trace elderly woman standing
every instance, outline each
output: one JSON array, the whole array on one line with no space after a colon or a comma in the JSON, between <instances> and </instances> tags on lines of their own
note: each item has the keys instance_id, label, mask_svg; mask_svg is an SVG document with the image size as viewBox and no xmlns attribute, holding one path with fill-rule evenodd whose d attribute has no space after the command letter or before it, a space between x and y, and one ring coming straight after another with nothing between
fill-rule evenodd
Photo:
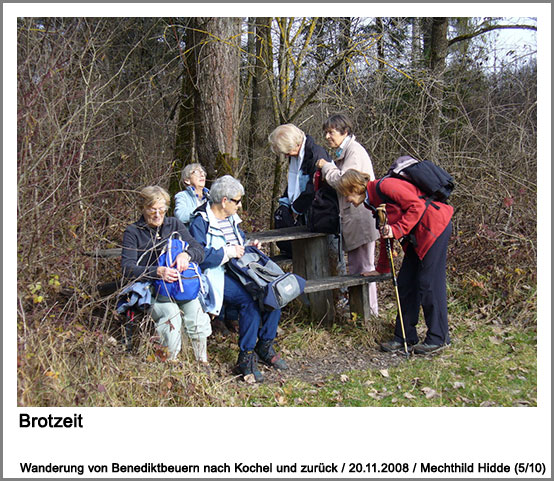
<instances>
[{"instance_id":1,"label":"elderly woman standing","mask_svg":"<svg viewBox=\"0 0 554 481\"><path fill-rule=\"evenodd\" d=\"M257 366L258 358L268 365L277 369L287 369L287 365L275 351L273 346L281 314L280 310L261 312L258 304L239 282L226 273L226 264L230 259L243 256L245 251L244 244L245 234L238 226L240 219L237 214L245 190L240 182L231 176L227 175L215 180L210 189L210 201L197 209L190 227L191 234L204 248L205 257L200 267L209 279L215 292L216 305L211 314L218 315L223 302L229 305L237 307L239 312L239 352L237 370L248 380L253 379L257 382L261 382L263 377ZM253 245L259 245L256 240Z\"/></svg>"},{"instance_id":2,"label":"elderly woman standing","mask_svg":"<svg viewBox=\"0 0 554 481\"><path fill-rule=\"evenodd\" d=\"M174 212L175 216L187 226L190 224L192 212L200 205L206 202L208 198L209 192L205 186L206 182L206 170L198 163L193 163L186 166L183 170L181 176L181 183L185 189L175 195L175 208Z\"/></svg>"},{"instance_id":3,"label":"elderly woman standing","mask_svg":"<svg viewBox=\"0 0 554 481\"><path fill-rule=\"evenodd\" d=\"M286 190L279 200L279 204L287 206L295 220L300 219L300 224L305 224L304 216L312 203L314 196L314 189L313 178L316 171L316 160L321 159L332 161L325 149L315 143L314 139L292 124L284 124L273 130L268 138L272 151L277 154L282 153L289 158L289 164Z\"/></svg>"},{"instance_id":4,"label":"elderly woman standing","mask_svg":"<svg viewBox=\"0 0 554 481\"><path fill-rule=\"evenodd\" d=\"M165 217L170 201L170 195L160 186L148 186L141 190L139 198L139 208L142 214L139 220L127 227L123 235L121 264L124 278L128 280L153 281L160 278L169 283L177 281L180 273L188 268L189 262L201 263L204 257L203 249L190 234L183 223L174 217ZM156 323L156 330L169 352L169 359L175 360L181 349L181 325L184 318L184 327L191 341L196 359L202 362L207 362L207 338L211 333L210 317L203 311L198 299L180 303L166 299L152 299L151 315ZM177 256L171 267L157 266L157 260L167 240L173 232L178 232L183 240L189 244L188 249Z\"/></svg>"},{"instance_id":5,"label":"elderly woman standing","mask_svg":"<svg viewBox=\"0 0 554 481\"><path fill-rule=\"evenodd\" d=\"M387 177L380 180L371 180L369 175L353 170L348 170L341 177L336 188L347 202L355 206L365 205L369 209L374 210L384 203L388 220L387 224L381 227L381 236L386 239L396 239L401 241L404 251L404 257L397 281L407 345L414 346L413 351L417 354L426 354L438 351L450 344L447 307L446 269L447 249L452 230L453 207L437 201L427 202L425 194L416 186L402 179ZM388 352L398 351L404 349L401 319L397 315L394 339L381 343L381 350ZM385 250L381 248L376 270L367 274L371 275L390 271ZM419 343L418 333L416 328L421 307L423 311L427 332L423 343ZM377 190L378 182L381 194ZM366 209L366 215L372 216Z\"/></svg>"},{"instance_id":6,"label":"elderly woman standing","mask_svg":"<svg viewBox=\"0 0 554 481\"><path fill-rule=\"evenodd\" d=\"M318 160L316 166L321 169L324 180L330 185L336 189L342 175L349 169L355 169L368 175L371 180L375 179L373 168L369 155L362 145L358 143L352 132L352 125L349 119L341 114L330 116L323 125L326 139L330 148L335 149L336 158L334 163L329 163L323 158ZM373 271L375 267L375 241L380 237L375 225L375 220L369 216L363 206L355 206L348 203L343 195L339 195L340 218L344 249L347 253L348 273L357 274ZM378 315L377 289L375 282L368 285L370 305L373 314Z\"/></svg>"}]
</instances>

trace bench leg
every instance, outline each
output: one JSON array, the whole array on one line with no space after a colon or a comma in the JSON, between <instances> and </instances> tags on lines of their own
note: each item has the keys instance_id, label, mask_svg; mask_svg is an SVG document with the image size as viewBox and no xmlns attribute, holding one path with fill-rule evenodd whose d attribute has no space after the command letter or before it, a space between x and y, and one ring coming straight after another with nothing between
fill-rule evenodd
<instances>
[{"instance_id":1,"label":"bench leg","mask_svg":"<svg viewBox=\"0 0 554 481\"><path fill-rule=\"evenodd\" d=\"M306 279L319 279L330 275L329 257L329 250L326 236L316 238L296 240L292 242L293 266L293 271ZM329 326L333 324L335 317L335 311L332 291L323 291L307 294L310 305L311 321Z\"/></svg>"},{"instance_id":2,"label":"bench leg","mask_svg":"<svg viewBox=\"0 0 554 481\"><path fill-rule=\"evenodd\" d=\"M369 297L369 290L366 283L365 284L349 287L349 300L350 310L351 314L356 314L360 320L360 318L366 321L370 320L371 314L370 302Z\"/></svg>"}]
</instances>

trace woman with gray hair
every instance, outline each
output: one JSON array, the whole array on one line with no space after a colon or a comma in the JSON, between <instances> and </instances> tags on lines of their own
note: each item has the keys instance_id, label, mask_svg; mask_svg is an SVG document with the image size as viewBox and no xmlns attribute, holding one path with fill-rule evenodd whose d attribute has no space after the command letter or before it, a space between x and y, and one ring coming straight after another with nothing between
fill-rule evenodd
<instances>
[{"instance_id":1,"label":"woman with gray hair","mask_svg":"<svg viewBox=\"0 0 554 481\"><path fill-rule=\"evenodd\" d=\"M211 186L209 202L198 208L195 212L189 229L192 235L204 249L204 261L199 265L210 281L215 295L215 306L210 314L218 316L223 303L237 308L239 313L239 352L237 370L248 381L262 382L263 377L257 365L258 358L266 364L277 369L287 369L287 365L275 351L273 346L281 314L280 310L261 312L258 304L239 282L226 272L226 263L232 258L242 257L245 252L245 233L237 226L241 221L237 213L244 194L244 188L238 180L229 175L217 179ZM253 246L259 246L258 241L253 241Z\"/></svg>"},{"instance_id":2,"label":"woman with gray hair","mask_svg":"<svg viewBox=\"0 0 554 481\"><path fill-rule=\"evenodd\" d=\"M315 143L314 139L293 124L283 124L274 129L268 137L271 150L277 154L283 154L289 158L287 185L283 195L278 199L279 207L275 213L275 227L279 228L306 224L306 215L314 199L315 192L314 183L314 175L317 169L315 164L320 157L331 163L331 160L325 149ZM291 252L290 242L277 243L279 248L290 256ZM330 188L330 195L335 196L334 190Z\"/></svg>"},{"instance_id":3,"label":"woman with gray hair","mask_svg":"<svg viewBox=\"0 0 554 481\"><path fill-rule=\"evenodd\" d=\"M313 176L316 171L316 161L321 158L332 161L325 149L315 143L314 139L292 124L282 124L272 131L268 138L271 149L275 154L283 154L289 158L289 165L286 189L279 200L279 204L287 206L291 211L294 218L303 217L312 203L314 196Z\"/></svg>"},{"instance_id":4,"label":"woman with gray hair","mask_svg":"<svg viewBox=\"0 0 554 481\"><path fill-rule=\"evenodd\" d=\"M192 163L184 167L181 176L181 184L185 189L175 195L175 210L173 214L187 226L190 224L191 216L192 212L200 205L207 201L209 194L209 190L205 187L206 181L206 172L200 163Z\"/></svg>"},{"instance_id":5,"label":"woman with gray hair","mask_svg":"<svg viewBox=\"0 0 554 481\"><path fill-rule=\"evenodd\" d=\"M316 162L317 167L321 169L324 180L331 186L336 189L343 174L350 169L355 169L368 175L370 180L375 179L372 163L370 158L363 146L356 141L351 121L345 116L341 114L337 114L330 117L324 122L323 129L329 147L335 150L335 159L333 163L328 163L324 157ZM349 274L358 274L370 272L375 269L375 243L379 236L374 220L362 205L356 206L348 203L343 195L339 195L340 220L344 251L347 253L347 266ZM373 315L378 316L377 288L375 283L368 284L370 307Z\"/></svg>"},{"instance_id":6,"label":"woman with gray hair","mask_svg":"<svg viewBox=\"0 0 554 481\"><path fill-rule=\"evenodd\" d=\"M202 246L192 237L182 222L174 217L166 217L165 214L169 207L170 197L166 190L158 186L148 186L140 191L138 206L142 214L138 221L128 226L123 235L121 264L124 279L132 281L143 281L152 282L158 279L171 283L178 281L181 272L187 269L190 262L201 263L204 257ZM211 333L210 317L202 310L200 302L197 298L190 301L177 303L170 298L153 298L150 313L156 324L156 332L169 352L169 360L176 360L181 348L181 326L184 320L185 329L191 341L196 359L202 362L207 362L207 338ZM183 240L188 243L188 248L177 256L170 267L158 266L158 259L166 242L174 232L178 232Z\"/></svg>"}]
</instances>

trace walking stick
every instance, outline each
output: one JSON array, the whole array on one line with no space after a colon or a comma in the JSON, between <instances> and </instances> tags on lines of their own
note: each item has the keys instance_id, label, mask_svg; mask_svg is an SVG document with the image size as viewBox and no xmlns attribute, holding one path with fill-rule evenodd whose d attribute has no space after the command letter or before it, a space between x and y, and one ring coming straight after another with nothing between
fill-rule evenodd
<instances>
[{"instance_id":1,"label":"walking stick","mask_svg":"<svg viewBox=\"0 0 554 481\"><path fill-rule=\"evenodd\" d=\"M399 295L398 287L392 253L392 239L388 238L386 240L386 245L387 255L389 259L393 284L395 292L402 333L404 345L404 352L406 357L409 357L409 353L407 343ZM386 204L381 204L377 209L377 214L380 228L384 227L388 221L385 208Z\"/></svg>"}]
</instances>

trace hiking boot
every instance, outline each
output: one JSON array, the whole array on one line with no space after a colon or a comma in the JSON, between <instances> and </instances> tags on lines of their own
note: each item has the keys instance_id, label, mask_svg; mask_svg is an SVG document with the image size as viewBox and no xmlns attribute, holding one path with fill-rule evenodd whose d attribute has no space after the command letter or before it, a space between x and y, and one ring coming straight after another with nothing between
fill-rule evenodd
<instances>
[{"instance_id":1,"label":"hiking boot","mask_svg":"<svg viewBox=\"0 0 554 481\"><path fill-rule=\"evenodd\" d=\"M449 343L443 344L434 344L423 343L416 345L414 348L414 353L422 355L434 353L442 350L450 345Z\"/></svg>"},{"instance_id":2,"label":"hiking boot","mask_svg":"<svg viewBox=\"0 0 554 481\"><path fill-rule=\"evenodd\" d=\"M225 327L229 330L230 333L238 333L239 331L239 324L238 320L232 319L225 319L224 323Z\"/></svg>"},{"instance_id":3,"label":"hiking boot","mask_svg":"<svg viewBox=\"0 0 554 481\"><path fill-rule=\"evenodd\" d=\"M387 341L380 344L380 347L382 351L387 352L393 352L404 351L405 347L403 342L401 342L394 340L390 340L392 341ZM412 352L412 345L408 343L407 342L408 352Z\"/></svg>"},{"instance_id":4,"label":"hiking boot","mask_svg":"<svg viewBox=\"0 0 554 481\"><path fill-rule=\"evenodd\" d=\"M261 361L270 366L280 370L287 370L288 366L287 364L274 349L273 344L273 340L268 341L264 341L260 340L257 344L255 350L259 357Z\"/></svg>"},{"instance_id":5,"label":"hiking boot","mask_svg":"<svg viewBox=\"0 0 554 481\"><path fill-rule=\"evenodd\" d=\"M227 337L231 335L231 333L223 321L219 318L214 318L211 322L211 324L212 330L214 334L217 333L221 334L223 337Z\"/></svg>"},{"instance_id":6,"label":"hiking boot","mask_svg":"<svg viewBox=\"0 0 554 481\"><path fill-rule=\"evenodd\" d=\"M245 381L249 383L258 382L263 382L263 376L259 370L257 364L258 359L257 354L253 351L240 351L236 367L235 369L238 374L242 374Z\"/></svg>"}]
</instances>

